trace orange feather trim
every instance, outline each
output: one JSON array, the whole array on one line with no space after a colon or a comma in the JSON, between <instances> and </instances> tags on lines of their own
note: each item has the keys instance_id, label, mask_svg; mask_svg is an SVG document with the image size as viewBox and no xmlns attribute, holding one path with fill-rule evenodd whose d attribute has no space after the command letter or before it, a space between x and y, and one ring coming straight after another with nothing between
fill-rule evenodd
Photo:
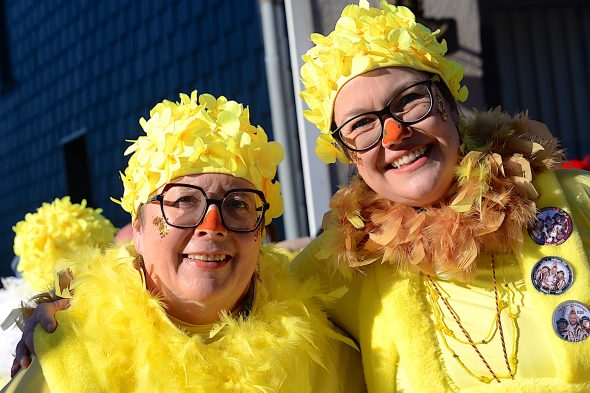
<instances>
[{"instance_id":1,"label":"orange feather trim","mask_svg":"<svg viewBox=\"0 0 590 393\"><path fill-rule=\"evenodd\" d=\"M515 253L522 249L523 231L535 218L537 192L532 183L534 173L552 168L559 163L563 153L558 147L558 142L541 123L529 121L525 113L513 118L498 110L475 114L472 118L464 118L461 125L462 157L456 169L456 184L442 200L428 207L419 209L395 203L375 193L359 176L355 176L349 185L339 190L330 202L331 211L324 226L326 230L326 247L318 258L337 255L339 269L348 276L345 267L362 270L362 266L378 261L429 274L451 274L467 280L474 271L476 257L483 253Z\"/></svg>"}]
</instances>

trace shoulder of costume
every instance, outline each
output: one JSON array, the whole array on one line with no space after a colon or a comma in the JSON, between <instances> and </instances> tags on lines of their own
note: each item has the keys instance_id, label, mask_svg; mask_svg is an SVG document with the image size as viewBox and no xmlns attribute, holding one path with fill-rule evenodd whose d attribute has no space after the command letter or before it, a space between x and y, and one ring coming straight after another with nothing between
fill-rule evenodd
<instances>
[{"instance_id":1,"label":"shoulder of costume","mask_svg":"<svg viewBox=\"0 0 590 393\"><path fill-rule=\"evenodd\" d=\"M68 298L73 296L74 288L84 282L86 275L92 275L97 272L104 272L118 267L118 269L131 269L137 271L143 282L143 273L138 270L139 266L134 266L134 261L137 261L137 256L132 242L131 243L116 244L106 249L94 246L81 247L73 254L57 263L55 269L55 280L54 285L55 291L58 296Z\"/></svg>"},{"instance_id":2,"label":"shoulder of costume","mask_svg":"<svg viewBox=\"0 0 590 393\"><path fill-rule=\"evenodd\" d=\"M484 153L497 153L503 157L517 155L528 161L533 172L553 168L563 160L563 150L558 139L553 136L546 125L538 121L528 118L528 112L523 112L512 116L498 108L492 110L482 111L475 110L462 116L460 122L459 129L462 144L461 149L464 154L471 151L478 151Z\"/></svg>"},{"instance_id":3,"label":"shoulder of costume","mask_svg":"<svg viewBox=\"0 0 590 393\"><path fill-rule=\"evenodd\" d=\"M292 257L291 253L283 248L275 245L263 245L261 251L259 259L260 275L260 279L261 285L258 285L257 296L264 296L274 300L300 301L311 307L320 309L331 303L343 295L346 291L344 287L335 288L322 284L322 280L316 274L300 275L296 276L294 270L290 268ZM259 292L267 292L267 294L262 294Z\"/></svg>"},{"instance_id":4,"label":"shoulder of costume","mask_svg":"<svg viewBox=\"0 0 590 393\"><path fill-rule=\"evenodd\" d=\"M590 189L590 172L585 170L573 169L558 169L554 171L557 179L562 187L566 190L572 190L575 188L581 187L585 189ZM590 198L590 193L585 194L581 197Z\"/></svg>"}]
</instances>

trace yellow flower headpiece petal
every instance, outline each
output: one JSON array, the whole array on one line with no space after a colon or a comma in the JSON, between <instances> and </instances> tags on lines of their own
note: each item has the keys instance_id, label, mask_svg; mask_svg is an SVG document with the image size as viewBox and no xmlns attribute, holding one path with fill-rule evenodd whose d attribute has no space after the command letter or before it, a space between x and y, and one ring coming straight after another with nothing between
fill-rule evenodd
<instances>
[{"instance_id":1,"label":"yellow flower headpiece petal","mask_svg":"<svg viewBox=\"0 0 590 393\"><path fill-rule=\"evenodd\" d=\"M120 202L123 209L130 213L135 221L138 209L158 189L172 180L181 176L208 173L228 174L248 181L263 192L270 207L266 214L266 224L283 213L283 205L279 182L274 180L278 164L283 160L284 154L282 146L277 142L269 142L265 131L259 126L251 125L249 117L249 109L234 101L229 101L223 96L216 98L209 94L197 95L197 91L193 91L190 96L180 93L180 102L175 103L167 100L157 104L151 111L149 120L140 119L140 124L145 132L126 150L125 155L132 154L124 174L120 174L124 185L124 195Z\"/></svg>"},{"instance_id":2,"label":"yellow flower headpiece petal","mask_svg":"<svg viewBox=\"0 0 590 393\"><path fill-rule=\"evenodd\" d=\"M34 289L47 291L54 282L54 269L57 262L83 246L97 246L102 247L113 242L116 229L110 221L101 215L102 210L87 207L84 199L81 204L71 203L70 198L66 196L61 199L57 198L51 203L43 203L36 212L26 214L25 219L17 223L13 228L16 235L14 241L14 253L20 257L17 269Z\"/></svg>"},{"instance_id":3,"label":"yellow flower headpiece petal","mask_svg":"<svg viewBox=\"0 0 590 393\"><path fill-rule=\"evenodd\" d=\"M331 163L338 159L344 162L348 161L330 134L334 102L337 94L343 85L356 76L376 69L394 66L407 67L439 75L457 101L466 101L468 93L468 89L460 84L463 77L463 69L459 64L444 57L447 51L446 41L439 42L436 37L438 30L433 32L422 24L416 22L414 14L406 7L389 5L386 0L381 1L381 9L372 8L366 0L361 0L358 5L348 5L344 10L333 31L327 36L312 33L311 38L315 46L302 57L305 63L301 69L301 78L305 88L300 94L310 109L304 112L305 117L319 128L322 134L318 139L316 152L324 162Z\"/></svg>"}]
</instances>

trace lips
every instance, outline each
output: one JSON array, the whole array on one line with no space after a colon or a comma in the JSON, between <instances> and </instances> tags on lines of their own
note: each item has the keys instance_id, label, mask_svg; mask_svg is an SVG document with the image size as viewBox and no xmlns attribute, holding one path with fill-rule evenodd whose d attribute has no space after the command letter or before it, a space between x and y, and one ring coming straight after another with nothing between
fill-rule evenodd
<instances>
[{"instance_id":1,"label":"lips","mask_svg":"<svg viewBox=\"0 0 590 393\"><path fill-rule=\"evenodd\" d=\"M216 261L220 261L224 260L229 257L229 255L221 253L219 254L185 254L187 258L194 260L198 260L211 262Z\"/></svg>"},{"instance_id":2,"label":"lips","mask_svg":"<svg viewBox=\"0 0 590 393\"><path fill-rule=\"evenodd\" d=\"M224 253L192 253L190 254L182 254L183 262L191 266L204 270L210 270L217 269L225 265L232 259L231 255Z\"/></svg>"},{"instance_id":3,"label":"lips","mask_svg":"<svg viewBox=\"0 0 590 393\"><path fill-rule=\"evenodd\" d=\"M425 145L410 151L398 157L394 160L390 162L388 166L394 169L399 169L408 166L427 154L430 150L430 145Z\"/></svg>"}]
</instances>

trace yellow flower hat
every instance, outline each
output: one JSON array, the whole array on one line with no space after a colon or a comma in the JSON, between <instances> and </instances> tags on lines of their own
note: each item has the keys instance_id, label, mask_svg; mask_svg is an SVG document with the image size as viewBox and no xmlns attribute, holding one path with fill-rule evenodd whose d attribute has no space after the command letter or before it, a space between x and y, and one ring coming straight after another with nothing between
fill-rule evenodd
<instances>
[{"instance_id":1,"label":"yellow flower hat","mask_svg":"<svg viewBox=\"0 0 590 393\"><path fill-rule=\"evenodd\" d=\"M305 117L319 128L321 133L316 142L316 154L326 163L333 163L338 159L344 163L348 160L330 133L331 128L334 102L337 94L344 84L356 76L376 69L394 66L402 66L439 75L448 87L457 101L466 101L468 94L467 88L460 85L463 75L463 69L459 64L444 57L447 51L446 41L438 42L436 38L438 30L433 32L422 24L416 22L414 14L407 7L390 5L385 0L381 1L381 9L370 7L367 0L360 0L358 5L348 5L343 11L333 31L327 36L312 33L311 38L315 46L303 56L304 64L301 69L301 77L305 88L300 95L310 108L304 112Z\"/></svg>"},{"instance_id":2,"label":"yellow flower hat","mask_svg":"<svg viewBox=\"0 0 590 393\"><path fill-rule=\"evenodd\" d=\"M159 188L174 179L181 176L206 173L228 174L248 181L263 192L270 207L266 214L265 225L282 214L283 206L279 182L274 180L278 164L284 159L283 147L277 142L269 142L266 134L261 127L252 125L249 118L249 109L234 101L229 101L223 96L216 98L209 94L197 95L197 91L193 91L190 96L180 93L180 102L175 103L167 100L157 104L150 112L149 120L140 119L140 124L146 134L141 136L125 151L125 155L131 154L126 170L121 176L124 186L124 194L120 204L135 220L138 209Z\"/></svg>"},{"instance_id":3,"label":"yellow flower hat","mask_svg":"<svg viewBox=\"0 0 590 393\"><path fill-rule=\"evenodd\" d=\"M25 215L25 219L17 223L12 229L16 234L13 247L16 255L20 257L17 270L22 273L23 278L36 290L46 290L51 287L54 281L54 268L58 261L83 246L92 245L102 247L113 242L116 229L110 221L101 215L102 209L87 208L85 199L81 204L71 203L70 197L66 196L61 199L57 198L51 203L43 203L35 213L29 213Z\"/></svg>"}]
</instances>

